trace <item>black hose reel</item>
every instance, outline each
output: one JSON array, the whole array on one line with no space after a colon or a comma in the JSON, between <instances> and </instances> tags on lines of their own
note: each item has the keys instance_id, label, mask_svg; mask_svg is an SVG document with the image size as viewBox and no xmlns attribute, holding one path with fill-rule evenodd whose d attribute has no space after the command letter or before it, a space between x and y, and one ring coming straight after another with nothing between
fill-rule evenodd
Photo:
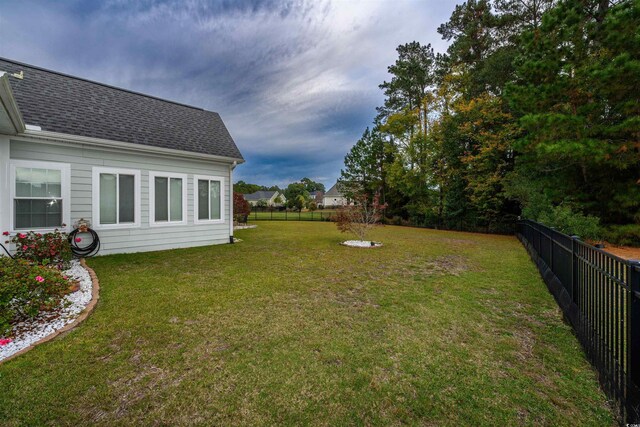
<instances>
[{"instance_id":1,"label":"black hose reel","mask_svg":"<svg viewBox=\"0 0 640 427\"><path fill-rule=\"evenodd\" d=\"M86 258L94 256L97 254L100 248L100 240L98 234L92 229L88 227L81 227L75 229L69 233L68 238L72 253L77 257L82 258ZM92 239L90 243L82 245L82 239L78 239L78 234L84 234L87 233L91 235Z\"/></svg>"}]
</instances>

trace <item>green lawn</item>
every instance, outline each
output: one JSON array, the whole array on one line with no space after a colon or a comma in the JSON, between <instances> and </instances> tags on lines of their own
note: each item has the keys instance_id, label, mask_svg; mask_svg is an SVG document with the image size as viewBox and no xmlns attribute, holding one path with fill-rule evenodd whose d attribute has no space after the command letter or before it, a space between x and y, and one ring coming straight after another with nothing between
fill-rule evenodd
<instances>
[{"instance_id":1,"label":"green lawn","mask_svg":"<svg viewBox=\"0 0 640 427\"><path fill-rule=\"evenodd\" d=\"M85 424L314 425L614 425L614 419L594 373L523 248L515 238L387 226L374 231L373 238L386 244L380 249L357 249L337 245L344 238L330 222L260 222L257 229L238 231L239 244L141 254L100 257L90 261L101 281L101 298L95 312L80 328L0 366L0 425Z\"/></svg>"}]
</instances>

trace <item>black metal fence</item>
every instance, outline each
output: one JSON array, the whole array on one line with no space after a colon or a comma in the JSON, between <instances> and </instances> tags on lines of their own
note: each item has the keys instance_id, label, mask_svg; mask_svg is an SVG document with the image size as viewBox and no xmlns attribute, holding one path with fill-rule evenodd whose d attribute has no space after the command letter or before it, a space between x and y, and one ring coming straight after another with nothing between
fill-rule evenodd
<instances>
[{"instance_id":1,"label":"black metal fence","mask_svg":"<svg viewBox=\"0 0 640 427\"><path fill-rule=\"evenodd\" d=\"M535 262L545 282L574 329L589 359L598 371L600 383L604 390L619 406L623 420L629 423L640 423L640 262L624 260L583 242L576 237L571 237L538 223L526 220L517 223L517 235Z\"/></svg>"},{"instance_id":2,"label":"black metal fence","mask_svg":"<svg viewBox=\"0 0 640 427\"><path fill-rule=\"evenodd\" d=\"M303 211L285 209L271 208L252 207L251 213L247 217L248 222L261 220L280 221L330 221L332 217L335 213L335 209L327 209L312 211L307 210Z\"/></svg>"}]
</instances>

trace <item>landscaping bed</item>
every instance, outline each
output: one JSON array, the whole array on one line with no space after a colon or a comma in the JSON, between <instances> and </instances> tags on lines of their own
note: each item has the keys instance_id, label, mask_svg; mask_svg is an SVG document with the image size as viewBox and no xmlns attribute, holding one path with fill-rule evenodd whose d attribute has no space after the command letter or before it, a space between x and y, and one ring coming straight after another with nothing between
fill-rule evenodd
<instances>
[{"instance_id":1,"label":"landscaping bed","mask_svg":"<svg viewBox=\"0 0 640 427\"><path fill-rule=\"evenodd\" d=\"M363 248L375 248L382 247L382 243L378 242L361 240L348 240L340 243L342 244L342 245L350 247Z\"/></svg>"},{"instance_id":2,"label":"landscaping bed","mask_svg":"<svg viewBox=\"0 0 640 427\"><path fill-rule=\"evenodd\" d=\"M371 239L385 244L376 250L356 250L338 244L346 239L331 222L264 222L257 229L236 231L243 245L225 245L94 258L89 261L101 280L101 303L92 316L71 333L0 365L0 412L6 425L87 424L318 425L615 425L615 420L590 365L524 249L515 238L389 226L372 230Z\"/></svg>"},{"instance_id":3,"label":"landscaping bed","mask_svg":"<svg viewBox=\"0 0 640 427\"><path fill-rule=\"evenodd\" d=\"M13 326L10 341L0 347L0 362L62 329L67 325L75 321L88 305L92 298L92 281L88 271L76 260L71 262L70 268L62 272L77 284L77 290L64 296L58 305L50 310L43 311L33 318L21 321Z\"/></svg>"}]
</instances>

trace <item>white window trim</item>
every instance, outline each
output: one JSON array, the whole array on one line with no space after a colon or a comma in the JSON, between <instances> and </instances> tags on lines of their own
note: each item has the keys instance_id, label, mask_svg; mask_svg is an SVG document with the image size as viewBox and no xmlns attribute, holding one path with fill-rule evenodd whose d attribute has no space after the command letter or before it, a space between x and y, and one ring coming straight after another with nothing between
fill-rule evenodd
<instances>
[{"instance_id":1,"label":"white window trim","mask_svg":"<svg viewBox=\"0 0 640 427\"><path fill-rule=\"evenodd\" d=\"M96 230L121 229L139 228L141 224L141 174L140 170L106 167L92 167L92 227ZM100 182L99 175L103 173L112 174L117 174L134 175L134 223L109 224L100 225Z\"/></svg>"},{"instance_id":2,"label":"white window trim","mask_svg":"<svg viewBox=\"0 0 640 427\"><path fill-rule=\"evenodd\" d=\"M70 164L66 163L50 162L26 160L13 160L9 160L10 168L10 232L17 233L27 231L31 231L43 233L54 231L56 228L66 232L70 231L71 213ZM50 169L61 170L61 197L63 201L62 222L66 227L37 228L29 229L15 229L15 202L14 204L16 181L16 167Z\"/></svg>"},{"instance_id":3,"label":"white window trim","mask_svg":"<svg viewBox=\"0 0 640 427\"><path fill-rule=\"evenodd\" d=\"M158 227L182 225L187 225L188 207L187 203L188 201L187 194L188 178L186 174L175 173L167 172L149 171L149 223L151 227ZM182 179L182 221L170 221L156 222L155 217L155 177L168 178L177 178ZM168 208L169 217L170 219L170 211ZM170 187L170 183L168 183L168 188ZM170 203L170 199L169 197L168 203Z\"/></svg>"},{"instance_id":4,"label":"white window trim","mask_svg":"<svg viewBox=\"0 0 640 427\"><path fill-rule=\"evenodd\" d=\"M226 194L225 187L225 177L219 176L194 175L193 180L194 208L194 224L210 224L225 223L225 198ZM216 219L200 220L198 217L199 204L198 189L198 180L220 181L220 193L221 203L220 207L221 213L221 219Z\"/></svg>"}]
</instances>

